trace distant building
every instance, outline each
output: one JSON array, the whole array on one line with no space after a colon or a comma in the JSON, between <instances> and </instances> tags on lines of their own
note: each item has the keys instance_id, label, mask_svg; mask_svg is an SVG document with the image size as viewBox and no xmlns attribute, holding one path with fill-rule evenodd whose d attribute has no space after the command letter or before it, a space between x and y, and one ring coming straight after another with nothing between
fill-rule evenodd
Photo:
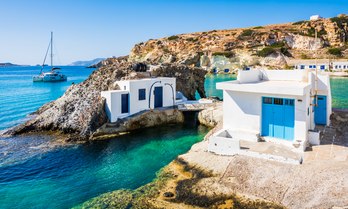
<instances>
[{"instance_id":1,"label":"distant building","mask_svg":"<svg viewBox=\"0 0 348 209\"><path fill-rule=\"evenodd\" d=\"M215 133L209 139L208 150L215 153L225 155L231 155L241 153L240 141L252 141L256 143L261 140L269 141L286 145L299 150L304 151L308 143L319 144L319 133L311 131L318 125L329 125L331 112L331 99L330 80L328 75L318 75L318 82L316 86L315 72L308 72L300 70L251 70L247 71L239 71L237 80L225 82L217 83L217 89L223 90L223 126L222 130Z\"/></svg>"},{"instance_id":2,"label":"distant building","mask_svg":"<svg viewBox=\"0 0 348 209\"><path fill-rule=\"evenodd\" d=\"M348 60L340 59L342 60L336 60L322 59L316 60L313 59L309 60L294 60L290 62L294 67L295 69L304 70L313 70L317 69L323 71L328 71L341 72L348 71Z\"/></svg>"},{"instance_id":3,"label":"distant building","mask_svg":"<svg viewBox=\"0 0 348 209\"><path fill-rule=\"evenodd\" d=\"M124 118L142 111L151 109L156 108L166 107L170 107L175 105L177 95L176 90L176 79L169 77L159 77L155 78L148 78L136 80L131 80L117 81L116 83L120 88L120 90L102 91L100 95L106 99L106 112L110 122L116 122L119 118Z\"/></svg>"},{"instance_id":4,"label":"distant building","mask_svg":"<svg viewBox=\"0 0 348 209\"><path fill-rule=\"evenodd\" d=\"M311 16L310 17L310 21L315 21L323 18L319 15L313 15Z\"/></svg>"}]
</instances>

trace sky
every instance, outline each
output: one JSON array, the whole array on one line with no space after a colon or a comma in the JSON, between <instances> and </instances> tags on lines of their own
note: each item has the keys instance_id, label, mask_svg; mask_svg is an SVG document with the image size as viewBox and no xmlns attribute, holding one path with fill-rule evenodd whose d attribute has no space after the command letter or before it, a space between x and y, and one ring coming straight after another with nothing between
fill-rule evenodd
<instances>
[{"instance_id":1,"label":"sky","mask_svg":"<svg viewBox=\"0 0 348 209\"><path fill-rule=\"evenodd\" d=\"M128 55L134 44L152 39L178 34L219 29L226 29L256 26L270 24L291 22L308 19L312 14L318 14L324 17L332 17L342 13L348 14L348 0L267 0L263 1L251 0L137 0L119 1L115 0L0 0L0 62L10 62L18 64L28 64L33 65L42 63L50 38L50 31L54 32L54 58L56 65L63 65L80 60L90 60L96 58Z\"/></svg>"}]
</instances>

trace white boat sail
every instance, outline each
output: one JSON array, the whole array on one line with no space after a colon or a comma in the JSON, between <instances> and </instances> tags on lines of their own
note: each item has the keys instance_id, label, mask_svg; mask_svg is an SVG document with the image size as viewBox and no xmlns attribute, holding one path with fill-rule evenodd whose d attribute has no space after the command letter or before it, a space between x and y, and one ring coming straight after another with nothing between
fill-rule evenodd
<instances>
[{"instance_id":1,"label":"white boat sail","mask_svg":"<svg viewBox=\"0 0 348 209\"><path fill-rule=\"evenodd\" d=\"M59 71L61 69L57 67L53 67L53 32L51 32L51 38L48 49L47 49L46 53L41 70L39 75L33 76L33 82L52 82L63 81L67 81L67 76L63 74ZM48 72L43 72L43 71L45 64L46 59L49 49L51 49L51 70Z\"/></svg>"}]
</instances>

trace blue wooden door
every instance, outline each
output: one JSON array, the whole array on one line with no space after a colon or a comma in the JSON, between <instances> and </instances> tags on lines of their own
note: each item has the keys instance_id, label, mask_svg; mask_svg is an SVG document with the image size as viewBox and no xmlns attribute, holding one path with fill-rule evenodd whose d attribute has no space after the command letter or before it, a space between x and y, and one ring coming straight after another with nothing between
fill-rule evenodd
<instances>
[{"instance_id":1,"label":"blue wooden door","mask_svg":"<svg viewBox=\"0 0 348 209\"><path fill-rule=\"evenodd\" d=\"M284 138L284 110L283 106L284 100L280 98L273 98L273 125L274 123L273 128L274 128L273 133L273 137L278 138Z\"/></svg>"},{"instance_id":2,"label":"blue wooden door","mask_svg":"<svg viewBox=\"0 0 348 209\"><path fill-rule=\"evenodd\" d=\"M315 115L314 120L315 118L315 124L320 125L326 125L327 123L327 97L322 95L318 95L317 97L318 101L317 102L317 106L315 106L314 111L315 111Z\"/></svg>"},{"instance_id":3,"label":"blue wooden door","mask_svg":"<svg viewBox=\"0 0 348 209\"><path fill-rule=\"evenodd\" d=\"M283 105L284 111L284 139L289 140L293 140L294 138L294 133L295 117L294 100L292 99L284 99L284 107Z\"/></svg>"},{"instance_id":4,"label":"blue wooden door","mask_svg":"<svg viewBox=\"0 0 348 209\"><path fill-rule=\"evenodd\" d=\"M129 113L129 94L121 94L121 113Z\"/></svg>"},{"instance_id":5,"label":"blue wooden door","mask_svg":"<svg viewBox=\"0 0 348 209\"><path fill-rule=\"evenodd\" d=\"M155 87L154 90L154 108L163 107L163 87Z\"/></svg>"},{"instance_id":6,"label":"blue wooden door","mask_svg":"<svg viewBox=\"0 0 348 209\"><path fill-rule=\"evenodd\" d=\"M263 99L262 110L262 133L260 133L264 136L273 136L273 98L264 97Z\"/></svg>"},{"instance_id":7,"label":"blue wooden door","mask_svg":"<svg viewBox=\"0 0 348 209\"><path fill-rule=\"evenodd\" d=\"M281 139L292 140L294 139L294 126L295 118L294 101L293 99L273 98L267 97L263 97L262 104L262 123L261 136L268 136Z\"/></svg>"}]
</instances>

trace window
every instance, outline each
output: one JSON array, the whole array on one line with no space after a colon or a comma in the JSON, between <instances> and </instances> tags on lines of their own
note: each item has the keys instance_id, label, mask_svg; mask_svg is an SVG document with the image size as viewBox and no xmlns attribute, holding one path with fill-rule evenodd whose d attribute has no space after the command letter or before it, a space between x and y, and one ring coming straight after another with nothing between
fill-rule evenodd
<instances>
[{"instance_id":1,"label":"window","mask_svg":"<svg viewBox=\"0 0 348 209\"><path fill-rule=\"evenodd\" d=\"M292 99L284 99L284 101L285 105L292 106L294 106L294 100Z\"/></svg>"},{"instance_id":2,"label":"window","mask_svg":"<svg viewBox=\"0 0 348 209\"><path fill-rule=\"evenodd\" d=\"M283 105L283 99L275 98L274 99L274 104L279 105Z\"/></svg>"},{"instance_id":3,"label":"window","mask_svg":"<svg viewBox=\"0 0 348 209\"><path fill-rule=\"evenodd\" d=\"M321 65L320 69L323 70L325 70L325 65Z\"/></svg>"},{"instance_id":4,"label":"window","mask_svg":"<svg viewBox=\"0 0 348 209\"><path fill-rule=\"evenodd\" d=\"M312 65L309 65L310 70L312 67Z\"/></svg>"},{"instance_id":5,"label":"window","mask_svg":"<svg viewBox=\"0 0 348 209\"><path fill-rule=\"evenodd\" d=\"M266 104L272 104L272 98L270 98L264 97L263 99L263 103Z\"/></svg>"},{"instance_id":6,"label":"window","mask_svg":"<svg viewBox=\"0 0 348 209\"><path fill-rule=\"evenodd\" d=\"M139 89L138 92L138 100L145 100L146 98L146 89Z\"/></svg>"},{"instance_id":7,"label":"window","mask_svg":"<svg viewBox=\"0 0 348 209\"><path fill-rule=\"evenodd\" d=\"M305 65L301 65L300 68L301 69L305 69Z\"/></svg>"}]
</instances>

